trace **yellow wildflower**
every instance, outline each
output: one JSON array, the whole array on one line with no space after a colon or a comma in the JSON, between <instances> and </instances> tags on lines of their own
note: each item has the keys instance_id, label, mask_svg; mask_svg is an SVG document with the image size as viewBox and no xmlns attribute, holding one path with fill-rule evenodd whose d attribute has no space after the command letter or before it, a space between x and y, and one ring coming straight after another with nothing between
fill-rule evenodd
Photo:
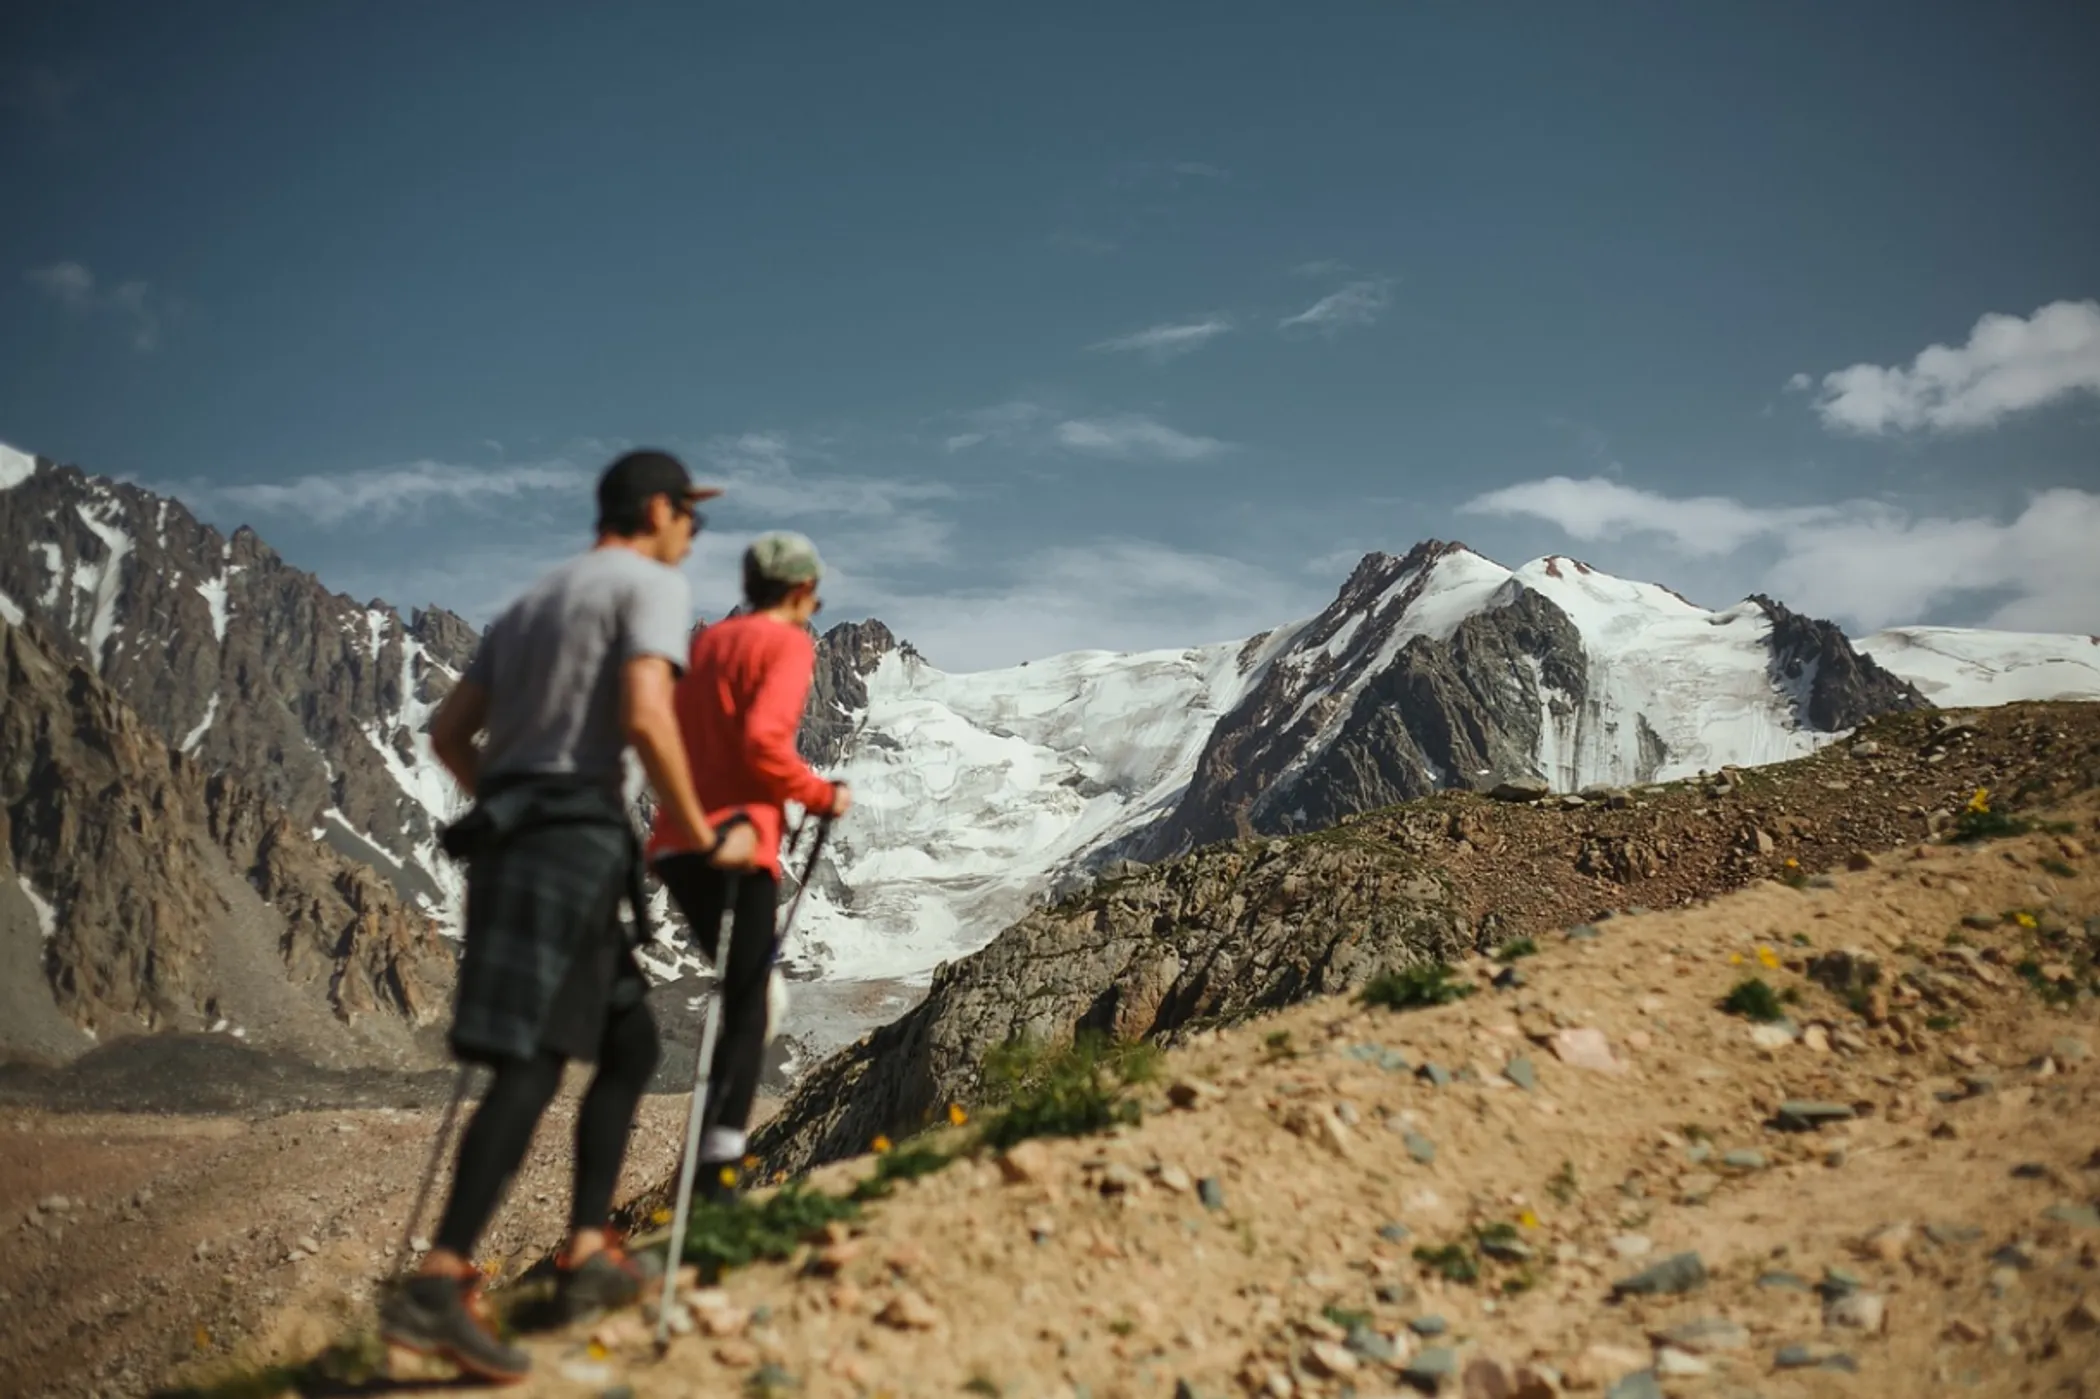
<instances>
[{"instance_id":1,"label":"yellow wildflower","mask_svg":"<svg viewBox=\"0 0 2100 1399\"><path fill-rule=\"evenodd\" d=\"M1971 812L1979 814L1987 813L1990 809L1987 797L1987 789L1978 788L1967 804L1967 809Z\"/></svg>"},{"instance_id":2,"label":"yellow wildflower","mask_svg":"<svg viewBox=\"0 0 2100 1399\"><path fill-rule=\"evenodd\" d=\"M1768 969L1776 969L1779 965L1779 959L1772 949L1768 946L1760 944L1757 949L1757 958L1761 965Z\"/></svg>"},{"instance_id":3,"label":"yellow wildflower","mask_svg":"<svg viewBox=\"0 0 2100 1399\"><path fill-rule=\"evenodd\" d=\"M1731 953L1728 960L1730 965L1740 965L1745 961L1741 953Z\"/></svg>"},{"instance_id":4,"label":"yellow wildflower","mask_svg":"<svg viewBox=\"0 0 2100 1399\"><path fill-rule=\"evenodd\" d=\"M745 1170L754 1170L761 1164L759 1158L754 1155L747 1155L742 1158L742 1165Z\"/></svg>"},{"instance_id":5,"label":"yellow wildflower","mask_svg":"<svg viewBox=\"0 0 2100 1399\"><path fill-rule=\"evenodd\" d=\"M609 1353L604 1345L596 1339L591 1339L587 1345L587 1353L592 1361L603 1361Z\"/></svg>"},{"instance_id":6,"label":"yellow wildflower","mask_svg":"<svg viewBox=\"0 0 2100 1399\"><path fill-rule=\"evenodd\" d=\"M658 1208L652 1212L651 1219L653 1224L658 1225L669 1223L673 1217L672 1211L665 1208Z\"/></svg>"},{"instance_id":7,"label":"yellow wildflower","mask_svg":"<svg viewBox=\"0 0 2100 1399\"><path fill-rule=\"evenodd\" d=\"M725 1164L720 1169L718 1176L720 1183L726 1187L734 1187L737 1182L737 1172L735 1167Z\"/></svg>"},{"instance_id":8,"label":"yellow wildflower","mask_svg":"<svg viewBox=\"0 0 2100 1399\"><path fill-rule=\"evenodd\" d=\"M2034 915L2025 911L2015 913L2014 920L2022 929L2036 929L2037 921Z\"/></svg>"},{"instance_id":9,"label":"yellow wildflower","mask_svg":"<svg viewBox=\"0 0 2100 1399\"><path fill-rule=\"evenodd\" d=\"M968 1115L959 1104L951 1103L948 1108L948 1116L952 1125L959 1127L965 1124L968 1120Z\"/></svg>"},{"instance_id":10,"label":"yellow wildflower","mask_svg":"<svg viewBox=\"0 0 2100 1399\"><path fill-rule=\"evenodd\" d=\"M1794 857L1789 857L1784 860L1784 866L1788 868L1798 868L1798 862Z\"/></svg>"},{"instance_id":11,"label":"yellow wildflower","mask_svg":"<svg viewBox=\"0 0 2100 1399\"><path fill-rule=\"evenodd\" d=\"M891 1143L887 1136L878 1134L873 1140L871 1144L873 1151L878 1154L887 1153L891 1148Z\"/></svg>"},{"instance_id":12,"label":"yellow wildflower","mask_svg":"<svg viewBox=\"0 0 2100 1399\"><path fill-rule=\"evenodd\" d=\"M1521 1226L1527 1229L1537 1229L1540 1225L1540 1221L1536 1213L1527 1207L1519 1214L1518 1221Z\"/></svg>"},{"instance_id":13,"label":"yellow wildflower","mask_svg":"<svg viewBox=\"0 0 2100 1399\"><path fill-rule=\"evenodd\" d=\"M208 1349L211 1343L211 1334L205 1326L199 1324L195 1329L193 1337L195 1349L201 1351Z\"/></svg>"}]
</instances>

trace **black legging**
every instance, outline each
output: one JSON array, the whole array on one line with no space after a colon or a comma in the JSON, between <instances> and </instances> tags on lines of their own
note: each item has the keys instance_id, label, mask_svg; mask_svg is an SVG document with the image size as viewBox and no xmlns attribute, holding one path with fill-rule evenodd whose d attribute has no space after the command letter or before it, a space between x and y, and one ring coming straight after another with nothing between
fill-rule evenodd
<instances>
[{"instance_id":1,"label":"black legging","mask_svg":"<svg viewBox=\"0 0 2100 1399\"><path fill-rule=\"evenodd\" d=\"M452 1189L435 1241L438 1247L468 1258L527 1150L539 1119L559 1086L566 1059L545 1049L531 1060L505 1060L497 1066L494 1080L463 1135ZM656 1066L660 1048L655 1022L645 1003L609 1011L595 1074L579 1108L576 1125L576 1163L571 1215L572 1229L604 1228L639 1101Z\"/></svg>"},{"instance_id":2,"label":"black legging","mask_svg":"<svg viewBox=\"0 0 2100 1399\"><path fill-rule=\"evenodd\" d=\"M655 870L690 925L691 934L701 953L713 962L725 904L735 892L727 966L719 968L722 1016L710 1071L706 1113L702 1116L701 1162L733 1162L744 1155L745 1135L763 1064L768 981L777 950L774 918L779 885L773 873L761 870L731 874L715 868L699 854L665 856Z\"/></svg>"}]
</instances>

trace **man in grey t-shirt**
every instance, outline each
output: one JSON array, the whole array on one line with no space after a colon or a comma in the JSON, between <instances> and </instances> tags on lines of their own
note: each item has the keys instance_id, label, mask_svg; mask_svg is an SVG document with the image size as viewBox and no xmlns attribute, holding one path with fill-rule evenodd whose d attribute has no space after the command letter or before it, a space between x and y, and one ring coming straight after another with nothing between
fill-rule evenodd
<instances>
[{"instance_id":1,"label":"man in grey t-shirt","mask_svg":"<svg viewBox=\"0 0 2100 1399\"><path fill-rule=\"evenodd\" d=\"M522 1379L530 1360L487 1330L472 1307L474 1246L571 1059L595 1060L598 1068L579 1108L571 1233L557 1263L557 1298L572 1315L633 1300L642 1280L606 1228L628 1133L660 1049L643 978L618 924L618 903L626 897L638 927L645 926L639 842L621 793L624 750L635 747L667 818L722 868L748 867L755 843L748 828L719 835L709 828L695 793L670 697L688 645L690 593L678 570L701 523L694 505L718 492L694 486L681 463L665 452L637 451L612 462L599 481L597 545L552 570L500 615L431 722L432 749L476 802L446 833L446 848L467 858L467 916L450 1043L461 1060L491 1064L495 1077L462 1137L453 1186L432 1247L421 1266L381 1307L382 1334L392 1343L445 1357L484 1380Z\"/></svg>"}]
</instances>

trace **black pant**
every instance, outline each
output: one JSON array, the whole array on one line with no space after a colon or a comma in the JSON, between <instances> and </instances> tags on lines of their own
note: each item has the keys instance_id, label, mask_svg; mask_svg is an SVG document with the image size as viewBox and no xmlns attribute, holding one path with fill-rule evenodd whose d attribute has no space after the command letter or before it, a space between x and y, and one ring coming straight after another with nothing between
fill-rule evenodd
<instances>
[{"instance_id":1,"label":"black pant","mask_svg":"<svg viewBox=\"0 0 2100 1399\"><path fill-rule=\"evenodd\" d=\"M687 921L698 948L718 969L722 1015L709 1077L706 1114L702 1118L700 1161L710 1163L734 1162L744 1155L746 1131L763 1064L768 981L778 949L775 918L779 881L767 871L731 873L718 870L696 853L666 856L656 864L656 871ZM723 912L733 898L731 934L726 960L717 954Z\"/></svg>"},{"instance_id":2,"label":"black pant","mask_svg":"<svg viewBox=\"0 0 2100 1399\"><path fill-rule=\"evenodd\" d=\"M462 1137L455 1180L435 1241L438 1247L469 1258L508 1183L522 1161L542 1113L559 1087L566 1057L544 1047L532 1060L498 1060L493 1082ZM607 1012L597 1058L598 1068L578 1110L575 1145L576 1159L571 1216L573 1229L604 1228L639 1100L657 1063L660 1046L654 1019L645 1003L619 1006Z\"/></svg>"}]
</instances>

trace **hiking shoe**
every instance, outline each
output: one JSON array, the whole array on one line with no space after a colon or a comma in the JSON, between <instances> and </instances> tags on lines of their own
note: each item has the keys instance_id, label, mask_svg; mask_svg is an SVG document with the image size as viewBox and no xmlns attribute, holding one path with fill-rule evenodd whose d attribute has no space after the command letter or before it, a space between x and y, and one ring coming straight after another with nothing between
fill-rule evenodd
<instances>
[{"instance_id":1,"label":"hiking shoe","mask_svg":"<svg viewBox=\"0 0 2100 1399\"><path fill-rule=\"evenodd\" d=\"M480 1301L477 1278L418 1275L401 1282L380 1305L380 1330L383 1340L422 1355L436 1355L448 1360L462 1371L486 1381L505 1384L521 1382L529 1377L530 1357L523 1349L504 1343L491 1329Z\"/></svg>"},{"instance_id":2,"label":"hiking shoe","mask_svg":"<svg viewBox=\"0 0 2100 1399\"><path fill-rule=\"evenodd\" d=\"M572 1268L564 1257L556 1260L556 1301L564 1317L572 1321L589 1314L627 1306L636 1300L653 1270L660 1277L660 1269L647 1269L616 1242L609 1243Z\"/></svg>"}]
</instances>

